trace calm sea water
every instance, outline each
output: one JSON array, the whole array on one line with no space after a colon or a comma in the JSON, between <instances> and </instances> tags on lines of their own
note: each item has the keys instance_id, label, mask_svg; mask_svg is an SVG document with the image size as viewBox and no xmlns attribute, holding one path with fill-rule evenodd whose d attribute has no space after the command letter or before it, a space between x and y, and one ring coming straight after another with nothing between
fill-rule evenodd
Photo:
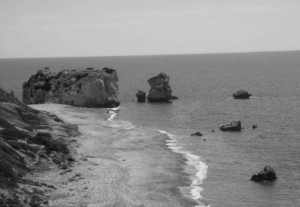
<instances>
[{"instance_id":1,"label":"calm sea water","mask_svg":"<svg viewBox=\"0 0 300 207\"><path fill-rule=\"evenodd\" d=\"M0 87L9 90L14 90L16 95L20 97L22 84L26 80L40 68L49 67L56 72L64 69L93 67L97 68L108 67L114 68L118 71L121 104L121 108L114 119L128 121L137 126L148 127L158 131L169 138L168 145L173 151L180 153L188 159L189 164L195 168L191 173L192 179L199 188L193 188L192 196L202 201L205 205L225 207L238 206L255 206L259 207L270 206L300 206L300 66L300 52L276 52L272 53L255 53L233 54L155 56L125 57L56 58L24 59L0 59ZM170 83L174 93L180 99L168 104L138 104L133 100L138 89L149 91L149 87L146 80L160 72L164 72L170 76ZM262 169L266 165L270 165L275 169L278 179L274 184L258 184L249 181L251 175ZM218 127L233 120L241 120L244 129L241 133L219 132ZM253 98L246 100L232 100L232 93L239 89L244 89L253 94ZM204 137L191 137L190 134L196 131L203 132ZM258 125L257 129L250 128L253 124Z\"/></svg>"}]
</instances>

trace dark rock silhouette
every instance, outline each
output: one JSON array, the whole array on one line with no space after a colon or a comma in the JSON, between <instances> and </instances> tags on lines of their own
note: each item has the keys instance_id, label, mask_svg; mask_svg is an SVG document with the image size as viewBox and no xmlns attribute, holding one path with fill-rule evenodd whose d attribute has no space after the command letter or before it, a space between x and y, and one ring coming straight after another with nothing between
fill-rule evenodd
<instances>
[{"instance_id":1,"label":"dark rock silhouette","mask_svg":"<svg viewBox=\"0 0 300 207\"><path fill-rule=\"evenodd\" d=\"M253 94L249 94L247 91L241 90L239 90L233 94L233 97L236 99L249 99L252 95Z\"/></svg>"},{"instance_id":2,"label":"dark rock silhouette","mask_svg":"<svg viewBox=\"0 0 300 207\"><path fill-rule=\"evenodd\" d=\"M169 84L169 76L163 73L160 73L160 74L149 79L148 82L151 88L147 98L149 102L168 102L172 97L172 90Z\"/></svg>"},{"instance_id":3,"label":"dark rock silhouette","mask_svg":"<svg viewBox=\"0 0 300 207\"><path fill-rule=\"evenodd\" d=\"M242 127L241 126L241 122L239 121L234 121L229 124L224 125L220 127L220 130L223 131L241 131Z\"/></svg>"},{"instance_id":4,"label":"dark rock silhouette","mask_svg":"<svg viewBox=\"0 0 300 207\"><path fill-rule=\"evenodd\" d=\"M275 172L273 168L269 166L265 166L263 170L258 173L253 175L250 180L256 182L269 181L273 181L277 179L276 173Z\"/></svg>"},{"instance_id":5,"label":"dark rock silhouette","mask_svg":"<svg viewBox=\"0 0 300 207\"><path fill-rule=\"evenodd\" d=\"M256 125L252 125L252 129L255 129L259 126Z\"/></svg>"},{"instance_id":6,"label":"dark rock silhouette","mask_svg":"<svg viewBox=\"0 0 300 207\"><path fill-rule=\"evenodd\" d=\"M118 87L117 83L118 79L115 69L105 68L101 70L92 68L88 68L84 70L63 70L57 74L48 68L44 68L43 70L39 70L35 75L31 76L29 80L23 84L23 102L26 104L36 104L48 102L65 104L83 107L117 107L120 103L118 97Z\"/></svg>"},{"instance_id":7,"label":"dark rock silhouette","mask_svg":"<svg viewBox=\"0 0 300 207\"><path fill-rule=\"evenodd\" d=\"M145 102L146 100L146 93L144 91L138 90L138 93L137 91L136 96L138 100L138 102Z\"/></svg>"},{"instance_id":8,"label":"dark rock silhouette","mask_svg":"<svg viewBox=\"0 0 300 207\"><path fill-rule=\"evenodd\" d=\"M203 134L199 132L194 132L196 133L192 133L191 136L203 136Z\"/></svg>"}]
</instances>

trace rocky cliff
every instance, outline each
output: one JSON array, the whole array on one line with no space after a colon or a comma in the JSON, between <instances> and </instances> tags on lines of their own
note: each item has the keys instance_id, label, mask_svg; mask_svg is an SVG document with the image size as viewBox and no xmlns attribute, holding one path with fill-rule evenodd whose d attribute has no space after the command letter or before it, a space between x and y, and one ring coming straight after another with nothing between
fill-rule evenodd
<instances>
[{"instance_id":1,"label":"rocky cliff","mask_svg":"<svg viewBox=\"0 0 300 207\"><path fill-rule=\"evenodd\" d=\"M120 103L118 97L118 87L117 83L118 79L117 73L114 69L106 68L101 69L88 68L84 70L64 70L56 74L48 68L44 68L43 70L39 70L35 75L31 76L29 80L23 84L23 102L26 104L36 104L48 102L64 104L85 107L117 107Z\"/></svg>"},{"instance_id":2,"label":"rocky cliff","mask_svg":"<svg viewBox=\"0 0 300 207\"><path fill-rule=\"evenodd\" d=\"M15 97L13 93L7 93L0 88L0 206L42 206L41 203L46 202L47 198L42 194L36 193L41 191L36 185L42 185L24 179L24 175L28 172L33 170L36 166L42 163L49 165L53 163L60 165L67 164L68 160L72 160L70 153L69 143L72 141L68 138L79 134L76 126L68 125L56 116L52 114L35 110L23 104ZM43 183L45 188L50 188L47 183ZM33 189L37 189L35 193Z\"/></svg>"}]
</instances>

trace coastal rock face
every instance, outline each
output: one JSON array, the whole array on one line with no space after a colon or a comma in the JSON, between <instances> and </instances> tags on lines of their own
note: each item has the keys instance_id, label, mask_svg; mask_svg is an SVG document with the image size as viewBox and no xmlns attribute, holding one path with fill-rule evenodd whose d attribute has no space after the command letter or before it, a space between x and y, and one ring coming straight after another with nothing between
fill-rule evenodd
<instances>
[{"instance_id":1,"label":"coastal rock face","mask_svg":"<svg viewBox=\"0 0 300 207\"><path fill-rule=\"evenodd\" d=\"M105 68L101 70L92 68L88 68L84 70L63 70L57 74L48 68L44 68L43 70L39 70L35 75L31 76L29 80L23 84L23 102L26 104L36 104L49 102L56 103L65 104L83 107L117 107L120 103L118 96L118 87L117 83L118 79L115 69Z\"/></svg>"},{"instance_id":2,"label":"coastal rock face","mask_svg":"<svg viewBox=\"0 0 300 207\"><path fill-rule=\"evenodd\" d=\"M224 125L220 127L220 130L223 131L241 131L242 127L241 129L241 122L239 121L234 121L229 124Z\"/></svg>"},{"instance_id":3,"label":"coastal rock face","mask_svg":"<svg viewBox=\"0 0 300 207\"><path fill-rule=\"evenodd\" d=\"M68 125L56 116L47 112L43 112L33 109L22 103L15 97L13 93L7 93L0 88L0 206L27 206L28 203L37 203L31 206L37 206L47 200L46 196L39 195L39 199L36 199L37 194L32 189L38 187L31 184L35 182L24 182L29 180L27 178L23 180L24 175L28 172L34 170L35 166L42 163L48 165L58 160L57 165L69 162L67 160L71 157L70 138L79 134L77 126ZM17 186L22 186L29 191L21 191ZM27 204L24 203L24 198L27 199Z\"/></svg>"},{"instance_id":4,"label":"coastal rock face","mask_svg":"<svg viewBox=\"0 0 300 207\"><path fill-rule=\"evenodd\" d=\"M138 100L138 102L145 102L146 100L146 93L144 91L138 90L138 93L137 91L136 96Z\"/></svg>"},{"instance_id":5,"label":"coastal rock face","mask_svg":"<svg viewBox=\"0 0 300 207\"><path fill-rule=\"evenodd\" d=\"M169 84L169 76L163 73L160 73L160 74L149 79L148 82L151 88L147 98L149 102L168 102L172 97L172 90Z\"/></svg>"},{"instance_id":6,"label":"coastal rock face","mask_svg":"<svg viewBox=\"0 0 300 207\"><path fill-rule=\"evenodd\" d=\"M273 181L277 179L276 173L275 172L273 168L269 166L265 166L263 170L262 171L258 173L253 175L250 180L256 182L269 181Z\"/></svg>"},{"instance_id":7,"label":"coastal rock face","mask_svg":"<svg viewBox=\"0 0 300 207\"><path fill-rule=\"evenodd\" d=\"M252 95L253 94L249 94L247 91L241 90L239 90L233 94L233 97L236 99L249 99Z\"/></svg>"}]
</instances>

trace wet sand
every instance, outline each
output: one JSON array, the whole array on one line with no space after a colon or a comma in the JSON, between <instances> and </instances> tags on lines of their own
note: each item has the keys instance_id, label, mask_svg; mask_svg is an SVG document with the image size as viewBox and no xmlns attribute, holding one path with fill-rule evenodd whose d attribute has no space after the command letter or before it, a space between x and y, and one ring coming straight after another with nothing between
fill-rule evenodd
<instances>
[{"instance_id":1,"label":"wet sand","mask_svg":"<svg viewBox=\"0 0 300 207\"><path fill-rule=\"evenodd\" d=\"M50 171L34 175L38 180L51 182L57 186L56 190L49 193L50 201L50 206L64 207L71 206L107 207L114 206L175 206L195 206L196 204L192 199L183 196L178 187L190 186L191 180L184 171L185 159L179 154L174 153L167 148L165 138L159 133L149 129L141 128L124 129L121 127L112 127L108 125L98 125L94 123L89 123L85 120L83 125L79 125L79 131L83 134L75 139L78 144L76 157L76 161L71 169L64 170L53 167ZM53 112L66 121L77 125L82 119L80 112L71 115L68 111L71 107L50 105L37 105L33 108Z\"/></svg>"}]
</instances>

